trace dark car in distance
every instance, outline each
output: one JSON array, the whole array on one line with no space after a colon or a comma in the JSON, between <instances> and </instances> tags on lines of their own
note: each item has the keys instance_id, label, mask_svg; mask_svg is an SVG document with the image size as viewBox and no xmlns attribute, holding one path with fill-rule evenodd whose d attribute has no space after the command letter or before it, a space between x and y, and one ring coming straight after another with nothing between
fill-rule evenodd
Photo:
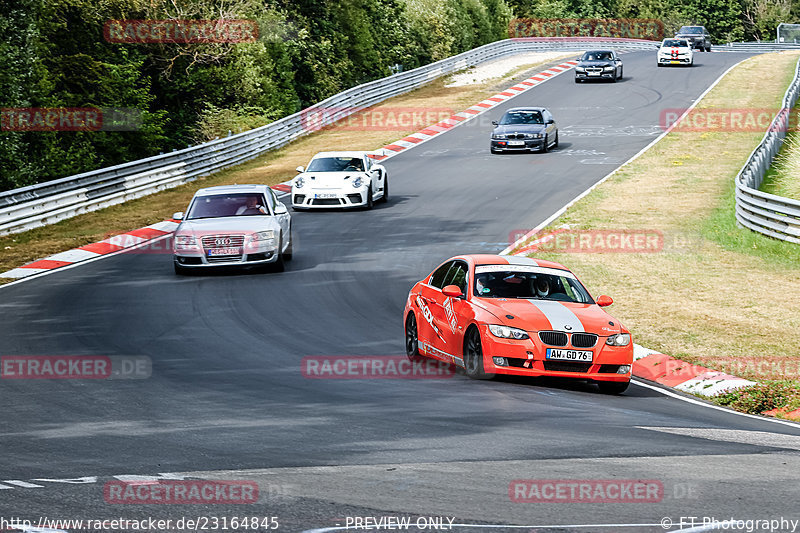
<instances>
[{"instance_id":1,"label":"dark car in distance","mask_svg":"<svg viewBox=\"0 0 800 533\"><path fill-rule=\"evenodd\" d=\"M490 147L491 153L522 151L535 151L546 152L551 148L558 147L558 130L552 114L545 107L516 107L506 111L501 120L491 122L495 127L491 136Z\"/></svg>"},{"instance_id":2,"label":"dark car in distance","mask_svg":"<svg viewBox=\"0 0 800 533\"><path fill-rule=\"evenodd\" d=\"M675 35L675 38L680 38L688 40L692 48L707 52L711 52L711 36L705 28L704 26L682 26Z\"/></svg>"},{"instance_id":3,"label":"dark car in distance","mask_svg":"<svg viewBox=\"0 0 800 533\"><path fill-rule=\"evenodd\" d=\"M575 82L578 83L589 80L603 80L615 82L623 77L623 66L622 61L614 50L592 50L586 52L579 58L579 62L575 68Z\"/></svg>"}]
</instances>

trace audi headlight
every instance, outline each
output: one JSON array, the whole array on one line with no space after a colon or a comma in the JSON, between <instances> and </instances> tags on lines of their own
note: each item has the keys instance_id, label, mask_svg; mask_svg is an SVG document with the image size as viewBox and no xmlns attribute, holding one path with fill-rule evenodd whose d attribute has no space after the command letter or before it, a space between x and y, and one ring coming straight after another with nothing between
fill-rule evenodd
<instances>
[{"instance_id":1,"label":"audi headlight","mask_svg":"<svg viewBox=\"0 0 800 533\"><path fill-rule=\"evenodd\" d=\"M275 232L272 230L266 230L268 231L263 231L255 233L250 236L250 242L261 242L274 241L275 237Z\"/></svg>"},{"instance_id":2,"label":"audi headlight","mask_svg":"<svg viewBox=\"0 0 800 533\"><path fill-rule=\"evenodd\" d=\"M295 187L299 189L303 187L304 183L304 179L301 177L299 177L295 179L294 183Z\"/></svg>"},{"instance_id":3,"label":"audi headlight","mask_svg":"<svg viewBox=\"0 0 800 533\"><path fill-rule=\"evenodd\" d=\"M631 338L630 334L626 333L622 333L609 336L606 341L606 344L612 346L627 346L630 342Z\"/></svg>"},{"instance_id":4,"label":"audi headlight","mask_svg":"<svg viewBox=\"0 0 800 533\"><path fill-rule=\"evenodd\" d=\"M364 181L362 177L358 176L360 177L356 177L353 181L352 184L354 188L358 188L362 186Z\"/></svg>"},{"instance_id":5,"label":"audi headlight","mask_svg":"<svg viewBox=\"0 0 800 533\"><path fill-rule=\"evenodd\" d=\"M506 134L493 134L492 138L500 140L505 139L507 138Z\"/></svg>"},{"instance_id":6,"label":"audi headlight","mask_svg":"<svg viewBox=\"0 0 800 533\"><path fill-rule=\"evenodd\" d=\"M493 336L504 338L520 340L529 339L529 335L523 330L500 325L489 325L488 327Z\"/></svg>"},{"instance_id":7,"label":"audi headlight","mask_svg":"<svg viewBox=\"0 0 800 533\"><path fill-rule=\"evenodd\" d=\"M185 248L196 247L197 243L195 236L191 235L176 235L174 239L174 243L176 248Z\"/></svg>"}]
</instances>

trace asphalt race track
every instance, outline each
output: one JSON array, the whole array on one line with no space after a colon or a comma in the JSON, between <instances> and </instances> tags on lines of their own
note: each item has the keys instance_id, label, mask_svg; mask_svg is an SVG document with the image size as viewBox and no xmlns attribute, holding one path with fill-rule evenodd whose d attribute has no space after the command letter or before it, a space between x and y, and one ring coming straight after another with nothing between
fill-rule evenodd
<instances>
[{"instance_id":1,"label":"asphalt race track","mask_svg":"<svg viewBox=\"0 0 800 533\"><path fill-rule=\"evenodd\" d=\"M205 516L278 516L283 532L344 525L346 516L418 515L456 517L455 524L590 525L570 528L537 527L535 531L660 531L663 516L678 522L681 516L753 519L799 518L796 506L800 476L800 429L686 402L635 384L621 397L601 396L593 385L511 379L476 383L459 374L447 379L352 380L306 379L299 367L303 356L398 355L403 353L402 309L409 287L443 260L457 253L498 252L507 246L511 231L533 227L658 137L660 110L687 107L743 53L696 54L694 68L655 68L655 52L624 54L625 79L615 84L574 84L571 71L540 85L488 113L387 161L392 199L371 211L294 213L295 257L285 272L175 277L169 254L129 252L0 289L0 354L148 356L153 364L152 378L137 380L4 380L0 383L1 517L77 519ZM262 501L250 506L121 505L104 503L103 485L115 476L178 473L197 478L259 481ZM648 479L663 484L663 498L657 503L515 503L509 499L509 483L515 479ZM549 106L560 127L560 148L548 154L489 155L490 124L505 108L527 104ZM590 524L651 524L601 528ZM487 531L471 525L458 531ZM603 287L588 287L597 296Z\"/></svg>"}]
</instances>

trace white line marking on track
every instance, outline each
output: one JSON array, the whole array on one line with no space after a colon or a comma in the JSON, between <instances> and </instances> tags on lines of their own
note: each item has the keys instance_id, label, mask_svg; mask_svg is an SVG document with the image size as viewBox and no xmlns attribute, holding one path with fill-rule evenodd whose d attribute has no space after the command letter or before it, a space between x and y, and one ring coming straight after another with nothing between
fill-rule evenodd
<instances>
[{"instance_id":1,"label":"white line marking on track","mask_svg":"<svg viewBox=\"0 0 800 533\"><path fill-rule=\"evenodd\" d=\"M16 480L3 480L4 484L14 485L19 487L28 488L44 488L44 486L42 485L35 484L24 481Z\"/></svg>"},{"instance_id":2,"label":"white line marking on track","mask_svg":"<svg viewBox=\"0 0 800 533\"><path fill-rule=\"evenodd\" d=\"M800 424L784 420L764 417L736 411L720 406L672 392L671 390L666 389L645 383L632 378L631 383L653 390L665 395L690 403L725 412L729 414L746 417L762 421L770 422L788 426L800 429Z\"/></svg>"},{"instance_id":3,"label":"white line marking on track","mask_svg":"<svg viewBox=\"0 0 800 533\"><path fill-rule=\"evenodd\" d=\"M565 529L590 528L653 527L661 527L661 523L642 523L620 524L579 524L561 525L557 524L545 525L517 525L495 524L480 524L454 523L447 527L464 527L494 529L500 528L509 529L542 529L546 528ZM302 531L302 533L324 533L360 529L364 529L364 526L336 526ZM388 529L388 526L371 525L369 529Z\"/></svg>"}]
</instances>

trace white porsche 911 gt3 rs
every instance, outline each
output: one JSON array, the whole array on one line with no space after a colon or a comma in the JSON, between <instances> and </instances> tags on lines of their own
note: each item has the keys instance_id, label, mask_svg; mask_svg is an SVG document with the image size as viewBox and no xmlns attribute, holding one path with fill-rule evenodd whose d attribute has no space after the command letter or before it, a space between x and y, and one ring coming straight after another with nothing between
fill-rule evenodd
<instances>
[{"instance_id":1,"label":"white porsche 911 gt3 rs","mask_svg":"<svg viewBox=\"0 0 800 533\"><path fill-rule=\"evenodd\" d=\"M368 152L355 151L322 152L315 155L306 167L296 167L299 174L292 182L292 206L294 210L303 209L365 207L370 209L375 201L387 202L389 194L388 175L386 169L371 158Z\"/></svg>"}]
</instances>

